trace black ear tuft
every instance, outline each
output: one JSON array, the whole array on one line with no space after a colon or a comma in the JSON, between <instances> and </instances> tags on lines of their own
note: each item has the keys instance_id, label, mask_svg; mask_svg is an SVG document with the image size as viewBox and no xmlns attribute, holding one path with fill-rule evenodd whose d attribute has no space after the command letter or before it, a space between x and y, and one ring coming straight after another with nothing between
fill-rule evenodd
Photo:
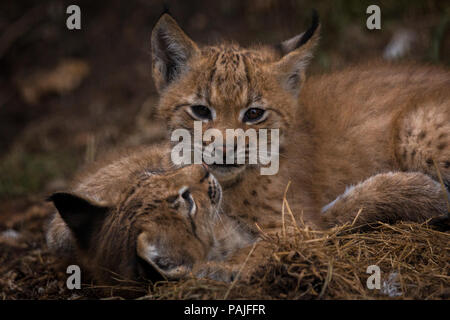
<instances>
[{"instance_id":1,"label":"black ear tuft","mask_svg":"<svg viewBox=\"0 0 450 320\"><path fill-rule=\"evenodd\" d=\"M303 45L304 44L313 36L319 25L319 17L318 13L316 9L313 9L312 12L312 21L311 26L307 29L299 40L299 41L296 46L297 48Z\"/></svg>"},{"instance_id":2,"label":"black ear tuft","mask_svg":"<svg viewBox=\"0 0 450 320\"><path fill-rule=\"evenodd\" d=\"M283 88L298 97L300 87L305 78L305 71L308 64L313 55L314 50L319 38L319 31L320 27L318 14L316 10L313 10L312 17L312 24L306 31L282 42L280 45L276 47L278 51L281 55L281 59L274 64L274 70L279 78L281 84Z\"/></svg>"},{"instance_id":3,"label":"black ear tuft","mask_svg":"<svg viewBox=\"0 0 450 320\"><path fill-rule=\"evenodd\" d=\"M93 202L77 195L71 193L61 192L57 192L50 196L47 200L53 202L61 217L72 231L80 246L85 249L87 248L94 232L99 228L109 209L108 207L93 203Z\"/></svg>"},{"instance_id":4,"label":"black ear tuft","mask_svg":"<svg viewBox=\"0 0 450 320\"><path fill-rule=\"evenodd\" d=\"M160 15L166 14L164 13L171 15L170 11L170 7L168 3L165 1L164 0L163 7L163 13Z\"/></svg>"},{"instance_id":5,"label":"black ear tuft","mask_svg":"<svg viewBox=\"0 0 450 320\"><path fill-rule=\"evenodd\" d=\"M319 16L316 10L314 8L312 11L312 20L311 24L308 29L304 32L297 35L274 46L274 49L282 56L287 54L300 48L308 43L311 43L313 47L319 37L315 37L320 25L319 20Z\"/></svg>"},{"instance_id":6,"label":"black ear tuft","mask_svg":"<svg viewBox=\"0 0 450 320\"><path fill-rule=\"evenodd\" d=\"M165 0L163 4L163 9L162 13L161 13L156 21L160 21L159 20L163 15L167 14L171 16L172 16L171 12L170 11L170 7L169 5Z\"/></svg>"}]
</instances>

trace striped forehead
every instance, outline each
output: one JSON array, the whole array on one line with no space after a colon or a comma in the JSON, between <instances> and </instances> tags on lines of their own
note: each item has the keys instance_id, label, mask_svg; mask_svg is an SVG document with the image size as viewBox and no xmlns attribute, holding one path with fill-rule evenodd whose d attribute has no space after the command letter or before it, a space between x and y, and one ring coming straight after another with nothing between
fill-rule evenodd
<instances>
[{"instance_id":1,"label":"striped forehead","mask_svg":"<svg viewBox=\"0 0 450 320\"><path fill-rule=\"evenodd\" d=\"M246 105L249 99L249 95L251 90L251 83L249 71L249 58L247 54L240 50L232 48L228 48L216 51L209 60L210 66L210 73L204 88L209 101L213 105Z\"/></svg>"},{"instance_id":2,"label":"striped forehead","mask_svg":"<svg viewBox=\"0 0 450 320\"><path fill-rule=\"evenodd\" d=\"M248 68L245 62L245 57L242 53L228 50L219 55L215 64L215 72L212 78L211 87L211 99L214 103L215 99L219 102L222 101L242 105L248 100L249 79Z\"/></svg>"}]
</instances>

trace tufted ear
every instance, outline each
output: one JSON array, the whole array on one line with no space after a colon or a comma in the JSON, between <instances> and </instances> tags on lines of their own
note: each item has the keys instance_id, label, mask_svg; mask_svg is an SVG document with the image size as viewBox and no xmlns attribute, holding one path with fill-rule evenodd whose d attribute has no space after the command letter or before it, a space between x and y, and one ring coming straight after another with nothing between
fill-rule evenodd
<instances>
[{"instance_id":1,"label":"tufted ear","mask_svg":"<svg viewBox=\"0 0 450 320\"><path fill-rule=\"evenodd\" d=\"M47 200L53 202L61 217L67 225L69 227L81 248L86 249L89 247L89 243L95 233L100 227L110 207L105 206L71 193L59 192L50 196Z\"/></svg>"},{"instance_id":2,"label":"tufted ear","mask_svg":"<svg viewBox=\"0 0 450 320\"><path fill-rule=\"evenodd\" d=\"M183 259L177 258L173 255L171 255L171 250L165 250L162 244L155 241L145 232L142 232L137 239L137 255L157 271L162 276L167 279L181 279L191 272L192 266L188 261L190 259Z\"/></svg>"},{"instance_id":3,"label":"tufted ear","mask_svg":"<svg viewBox=\"0 0 450 320\"><path fill-rule=\"evenodd\" d=\"M177 78L182 73L186 70L188 60L199 52L197 45L188 37L169 14L164 13L159 19L153 29L151 38L152 60L152 68L153 76L157 90L160 91Z\"/></svg>"},{"instance_id":4,"label":"tufted ear","mask_svg":"<svg viewBox=\"0 0 450 320\"><path fill-rule=\"evenodd\" d=\"M319 18L317 12L313 11L312 23L308 30L292 38L287 40L276 46L276 49L282 54L282 58L274 64L275 74L277 74L282 87L296 96L298 95L301 83L304 81L306 68L313 54L314 49L318 41L320 30Z\"/></svg>"}]
</instances>

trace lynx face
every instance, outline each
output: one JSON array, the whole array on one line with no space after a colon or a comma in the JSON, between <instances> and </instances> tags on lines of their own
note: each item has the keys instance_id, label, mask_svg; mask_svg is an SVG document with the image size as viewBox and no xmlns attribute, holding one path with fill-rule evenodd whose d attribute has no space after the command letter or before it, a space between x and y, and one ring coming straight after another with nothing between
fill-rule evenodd
<instances>
[{"instance_id":1,"label":"lynx face","mask_svg":"<svg viewBox=\"0 0 450 320\"><path fill-rule=\"evenodd\" d=\"M241 129L245 132L248 128L259 129L280 129L280 151L294 123L296 115L297 97L304 78L305 68L311 56L311 51L317 41L318 18L314 17L312 26L305 32L274 47L258 47L244 49L234 44L211 46L200 48L186 35L169 15L164 14L155 26L152 33L153 75L156 86L160 93L159 114L167 123L170 132L178 128L184 128L192 131L195 120L203 122L203 132L210 128L217 129L226 137L226 129ZM233 179L249 165L230 165L213 163L210 168L221 182ZM222 150L223 158L229 152L234 152L231 145L223 143L218 149ZM247 142L245 153L249 153L249 146ZM204 145L211 142L203 141Z\"/></svg>"},{"instance_id":2,"label":"lynx face","mask_svg":"<svg viewBox=\"0 0 450 320\"><path fill-rule=\"evenodd\" d=\"M71 193L56 193L51 198L63 220L67 224L76 240L77 248L85 265L92 268L96 277L105 281L114 276L128 280L153 279L159 274L167 278L179 278L188 275L194 264L205 260L214 243L213 227L217 217L222 195L221 188L216 179L202 165L193 165L169 172L161 173L144 172L137 176L132 186L117 206L112 206L92 201Z\"/></svg>"}]
</instances>

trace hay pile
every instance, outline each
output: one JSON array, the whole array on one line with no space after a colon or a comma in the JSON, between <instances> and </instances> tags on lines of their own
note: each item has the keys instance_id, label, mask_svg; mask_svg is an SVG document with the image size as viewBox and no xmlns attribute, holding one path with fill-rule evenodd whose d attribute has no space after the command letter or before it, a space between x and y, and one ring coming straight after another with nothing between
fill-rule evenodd
<instances>
[{"instance_id":1,"label":"hay pile","mask_svg":"<svg viewBox=\"0 0 450 320\"><path fill-rule=\"evenodd\" d=\"M203 280L190 280L177 283L161 283L154 286L148 298L191 299L220 299L226 296L230 299L389 299L450 299L450 233L433 230L425 224L401 223L395 225L379 224L366 233L352 233L349 226L341 227L325 232L312 232L304 227L285 237L267 239L273 246L273 254L255 270L248 282L236 282L228 293L229 285ZM378 265L381 270L381 290L368 290L366 283L370 274L366 273L368 265ZM247 263L252 264L252 256Z\"/></svg>"},{"instance_id":2,"label":"hay pile","mask_svg":"<svg viewBox=\"0 0 450 320\"><path fill-rule=\"evenodd\" d=\"M264 241L272 247L272 254L255 268L248 282L238 281L231 284L207 280L192 279L135 285L130 287L141 299L239 299L444 299L450 299L450 232L443 232L432 228L425 224L400 223L395 225L378 224L366 232L351 232L351 226L343 226L324 232L312 231L306 228L296 228L284 235L267 236ZM46 205L33 204L20 219L9 220L8 224L0 223L0 297L4 299L58 299L121 298L112 289L99 294L98 287L86 284L82 290L69 291L65 287L65 271L57 268L58 259L50 254L45 246L43 227L52 209ZM366 272L368 265L378 265L381 270L381 289L368 290L366 283L369 276ZM258 253L258 245L246 265L251 266ZM17 236L10 231L15 229Z\"/></svg>"}]
</instances>

